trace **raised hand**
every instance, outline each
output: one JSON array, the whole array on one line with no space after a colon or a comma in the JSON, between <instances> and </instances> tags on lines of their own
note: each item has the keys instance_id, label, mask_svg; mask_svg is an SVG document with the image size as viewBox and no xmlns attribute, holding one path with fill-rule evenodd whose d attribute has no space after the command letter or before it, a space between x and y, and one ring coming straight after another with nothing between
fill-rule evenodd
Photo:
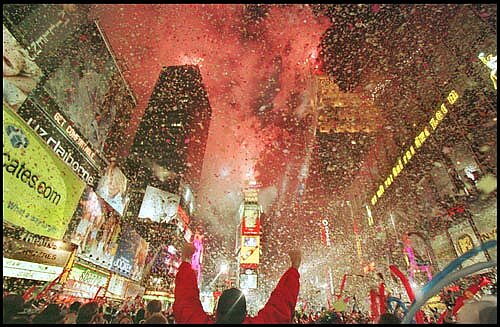
<instances>
[{"instance_id":1,"label":"raised hand","mask_svg":"<svg viewBox=\"0 0 500 327\"><path fill-rule=\"evenodd\" d=\"M182 260L186 262L191 262L191 259L195 251L195 248L193 244L191 243L185 243L182 250Z\"/></svg>"},{"instance_id":2,"label":"raised hand","mask_svg":"<svg viewBox=\"0 0 500 327\"><path fill-rule=\"evenodd\" d=\"M296 249L289 252L289 254L291 261L291 266L297 269L300 267L302 254L300 249Z\"/></svg>"}]
</instances>

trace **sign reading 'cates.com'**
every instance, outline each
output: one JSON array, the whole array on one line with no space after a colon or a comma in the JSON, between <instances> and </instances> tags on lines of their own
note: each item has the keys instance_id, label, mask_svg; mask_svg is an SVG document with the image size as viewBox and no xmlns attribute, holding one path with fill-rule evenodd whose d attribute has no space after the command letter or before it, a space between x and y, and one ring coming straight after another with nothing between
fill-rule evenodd
<instances>
[{"instance_id":1,"label":"sign reading 'cates.com'","mask_svg":"<svg viewBox=\"0 0 500 327\"><path fill-rule=\"evenodd\" d=\"M24 228L33 233L57 239L62 239L81 195L85 184L81 181L67 165L51 152L47 145L11 110L3 106L3 212L5 221Z\"/></svg>"}]
</instances>

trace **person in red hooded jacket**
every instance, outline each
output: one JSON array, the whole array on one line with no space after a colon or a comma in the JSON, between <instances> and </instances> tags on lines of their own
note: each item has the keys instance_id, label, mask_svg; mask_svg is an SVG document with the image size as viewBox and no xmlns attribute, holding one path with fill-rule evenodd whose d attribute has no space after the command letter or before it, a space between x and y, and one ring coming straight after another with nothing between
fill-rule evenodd
<instances>
[{"instance_id":1,"label":"person in red hooded jacket","mask_svg":"<svg viewBox=\"0 0 500 327\"><path fill-rule=\"evenodd\" d=\"M179 324L190 323L207 323L238 324L291 323L296 304L300 286L298 269L301 262L301 250L290 251L291 267L283 274L265 306L261 309L255 317L247 317L246 306L246 299L242 291L235 288L226 289L218 300L215 317L210 316L204 312L199 295L199 290L195 271L191 267L190 261L195 249L192 244L188 243L182 249L182 261L175 279L174 302L173 307L175 322Z\"/></svg>"}]
</instances>

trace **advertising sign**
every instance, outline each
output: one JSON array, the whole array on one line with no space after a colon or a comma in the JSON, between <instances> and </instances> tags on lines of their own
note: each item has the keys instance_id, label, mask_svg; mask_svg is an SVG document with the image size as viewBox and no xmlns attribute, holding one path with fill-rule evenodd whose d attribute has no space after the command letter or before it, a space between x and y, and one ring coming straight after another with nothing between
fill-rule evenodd
<instances>
[{"instance_id":1,"label":"advertising sign","mask_svg":"<svg viewBox=\"0 0 500 327\"><path fill-rule=\"evenodd\" d=\"M120 225L120 219L117 213L110 207L87 185L78 205L65 238L68 241L78 245L78 256L107 269L111 268L118 245L119 234L121 230Z\"/></svg>"},{"instance_id":2,"label":"advertising sign","mask_svg":"<svg viewBox=\"0 0 500 327\"><path fill-rule=\"evenodd\" d=\"M260 236L249 236L243 235L241 238L240 262L242 266L246 265L259 264L259 256Z\"/></svg>"},{"instance_id":3,"label":"advertising sign","mask_svg":"<svg viewBox=\"0 0 500 327\"><path fill-rule=\"evenodd\" d=\"M479 180L482 175L482 173L477 163L471 150L464 144L455 144L451 150L448 154L454 165L458 173L460 178L469 192L473 193Z\"/></svg>"},{"instance_id":4,"label":"advertising sign","mask_svg":"<svg viewBox=\"0 0 500 327\"><path fill-rule=\"evenodd\" d=\"M180 188L182 191L182 196L180 202L180 206L189 213L188 214L188 215L192 215L194 211L195 206L194 202L195 200L194 195L191 189L191 187L183 182L181 182L181 184ZM185 224L189 224L189 218L188 216L188 220Z\"/></svg>"},{"instance_id":5,"label":"advertising sign","mask_svg":"<svg viewBox=\"0 0 500 327\"><path fill-rule=\"evenodd\" d=\"M128 278L138 278L138 276L142 277L142 273L144 266L148 248L147 244L135 230L129 225L123 224L118 249L114 258L113 264L111 269L116 272Z\"/></svg>"},{"instance_id":6,"label":"advertising sign","mask_svg":"<svg viewBox=\"0 0 500 327\"><path fill-rule=\"evenodd\" d=\"M472 249L480 245L478 240L475 235L471 225L467 220L461 222L456 224L448 229L448 230L459 256ZM485 256L482 251L481 253L465 261L462 265L463 269L464 268L473 264L487 261Z\"/></svg>"},{"instance_id":7,"label":"advertising sign","mask_svg":"<svg viewBox=\"0 0 500 327\"><path fill-rule=\"evenodd\" d=\"M258 204L249 204L245 203L244 205L242 223L242 235L259 235L260 229L260 208Z\"/></svg>"},{"instance_id":8,"label":"advertising sign","mask_svg":"<svg viewBox=\"0 0 500 327\"><path fill-rule=\"evenodd\" d=\"M4 277L8 277L28 279L44 281L52 281L58 277L63 271L64 267L54 266L49 265L30 262L26 261L16 260L3 257L3 270L2 272Z\"/></svg>"},{"instance_id":9,"label":"advertising sign","mask_svg":"<svg viewBox=\"0 0 500 327\"><path fill-rule=\"evenodd\" d=\"M449 239L445 233L435 236L430 239L430 243L434 253L437 263L439 270L443 269L452 261L457 258L455 250Z\"/></svg>"},{"instance_id":10,"label":"advertising sign","mask_svg":"<svg viewBox=\"0 0 500 327\"><path fill-rule=\"evenodd\" d=\"M105 141L111 128L121 111L121 99L116 95L124 93L120 91L123 81L114 61L108 50L97 26L92 24L82 31L78 38L72 46L72 51L50 75L43 81L43 88L55 101L62 112L76 127L76 128L98 153L103 153Z\"/></svg>"},{"instance_id":11,"label":"advertising sign","mask_svg":"<svg viewBox=\"0 0 500 327\"><path fill-rule=\"evenodd\" d=\"M111 275L101 272L97 271L76 263L73 267L70 272L68 281L65 285L65 288L72 292L80 292L80 296L87 298L93 298L98 291L100 287L105 287L110 276Z\"/></svg>"},{"instance_id":12,"label":"advertising sign","mask_svg":"<svg viewBox=\"0 0 500 327\"><path fill-rule=\"evenodd\" d=\"M493 199L486 201L480 203L471 210L472 216L479 233L481 236L483 243L493 239L497 239L497 207L496 198ZM488 250L488 252L493 260L495 257L496 259L497 251L496 247Z\"/></svg>"},{"instance_id":13,"label":"advertising sign","mask_svg":"<svg viewBox=\"0 0 500 327\"><path fill-rule=\"evenodd\" d=\"M100 177L100 167L104 167L104 162L84 144L80 144L74 139L78 136L68 127L64 128L65 124L63 118L59 112L55 110L51 118L43 109L36 96L36 90L33 95L32 93L19 109L18 113L24 120L46 143L52 150L59 157L88 185L95 187ZM49 107L53 104L49 100L43 104L45 108ZM84 149L87 149L86 153Z\"/></svg>"},{"instance_id":14,"label":"advertising sign","mask_svg":"<svg viewBox=\"0 0 500 327\"><path fill-rule=\"evenodd\" d=\"M8 4L3 6L3 12L4 22L23 46L27 49L28 54L31 59L37 62L44 71L47 71L60 60L60 49L64 49L64 41L73 36L73 34L82 23L86 16L85 7L79 7L74 4L38 4L31 3L27 4Z\"/></svg>"},{"instance_id":15,"label":"advertising sign","mask_svg":"<svg viewBox=\"0 0 500 327\"><path fill-rule=\"evenodd\" d=\"M331 234L328 220L327 219L323 219L321 222L321 236L322 244L326 247L331 247L331 241L330 234Z\"/></svg>"},{"instance_id":16,"label":"advertising sign","mask_svg":"<svg viewBox=\"0 0 500 327\"><path fill-rule=\"evenodd\" d=\"M126 177L117 165L113 157L103 176L99 182L96 192L100 196L113 208L122 216L127 203L126 193L127 189L127 179Z\"/></svg>"},{"instance_id":17,"label":"advertising sign","mask_svg":"<svg viewBox=\"0 0 500 327\"><path fill-rule=\"evenodd\" d=\"M183 223L185 227L184 229L186 229L189 224L190 220L189 216L186 213L183 208L179 205L178 210L178 216Z\"/></svg>"},{"instance_id":18,"label":"advertising sign","mask_svg":"<svg viewBox=\"0 0 500 327\"><path fill-rule=\"evenodd\" d=\"M149 244L146 240L141 237L139 240L139 246L138 246L136 254L134 258L134 262L131 279L136 280L138 281L142 279L143 274L145 265L146 257L148 252Z\"/></svg>"},{"instance_id":19,"label":"advertising sign","mask_svg":"<svg viewBox=\"0 0 500 327\"><path fill-rule=\"evenodd\" d=\"M28 231L21 229L7 228L4 223L3 234L3 256L7 258L53 266L64 267L68 261L74 248L74 245L46 237L30 233Z\"/></svg>"},{"instance_id":20,"label":"advertising sign","mask_svg":"<svg viewBox=\"0 0 500 327\"><path fill-rule=\"evenodd\" d=\"M147 259L146 264L152 266L151 271L152 275L167 276L175 276L182 261L180 255L176 249L171 245L164 245L159 251L158 255L154 255L153 251L149 251ZM154 262L150 261L154 260Z\"/></svg>"},{"instance_id":21,"label":"advertising sign","mask_svg":"<svg viewBox=\"0 0 500 327\"><path fill-rule=\"evenodd\" d=\"M16 226L20 226L33 233L57 239L62 239L84 187L84 184L63 161L53 154L47 145L11 110L3 106L3 163L4 167L3 178L3 215L4 220Z\"/></svg>"},{"instance_id":22,"label":"advertising sign","mask_svg":"<svg viewBox=\"0 0 500 327\"><path fill-rule=\"evenodd\" d=\"M116 296L122 298L126 297L125 296L125 292L127 283L127 281L125 278L120 276L116 274L112 274L107 291L109 292L106 294L108 297L110 292L112 296Z\"/></svg>"},{"instance_id":23,"label":"advertising sign","mask_svg":"<svg viewBox=\"0 0 500 327\"><path fill-rule=\"evenodd\" d=\"M454 196L459 192L456 192L455 187L447 170L445 163L440 161L436 161L431 169L431 176L436 188L440 194L443 199L449 196Z\"/></svg>"},{"instance_id":24,"label":"advertising sign","mask_svg":"<svg viewBox=\"0 0 500 327\"><path fill-rule=\"evenodd\" d=\"M175 194L164 191L148 185L146 189L142 204L138 216L140 218L148 218L156 222L168 223L171 220L176 217L178 210L180 200L180 196Z\"/></svg>"},{"instance_id":25,"label":"advertising sign","mask_svg":"<svg viewBox=\"0 0 500 327\"><path fill-rule=\"evenodd\" d=\"M7 28L3 24L3 98L4 104L8 105L13 111L17 111L22 104L26 99L29 93L35 88L39 81L42 73L39 67L30 59L26 50L20 45Z\"/></svg>"}]
</instances>

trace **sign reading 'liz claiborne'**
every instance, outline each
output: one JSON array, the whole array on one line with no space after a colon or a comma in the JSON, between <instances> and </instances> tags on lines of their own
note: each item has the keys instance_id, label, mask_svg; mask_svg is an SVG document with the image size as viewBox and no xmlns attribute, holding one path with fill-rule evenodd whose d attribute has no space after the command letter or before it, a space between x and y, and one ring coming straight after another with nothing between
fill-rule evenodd
<instances>
[{"instance_id":1,"label":"sign reading 'liz claiborne'","mask_svg":"<svg viewBox=\"0 0 500 327\"><path fill-rule=\"evenodd\" d=\"M5 221L17 226L24 227L27 231L56 239L62 239L84 188L84 184L64 162L51 152L48 147L22 119L4 105L3 113L3 212Z\"/></svg>"},{"instance_id":2,"label":"sign reading 'liz claiborne'","mask_svg":"<svg viewBox=\"0 0 500 327\"><path fill-rule=\"evenodd\" d=\"M35 98L29 97L17 112L25 121L49 146L77 175L89 185L93 187L97 187L97 182L100 177L100 168L104 167L104 163L98 156L91 156L80 147L76 140L69 136L71 131L67 130L63 130L54 123L61 115L55 110L53 117L49 118L48 114L40 107Z\"/></svg>"}]
</instances>

